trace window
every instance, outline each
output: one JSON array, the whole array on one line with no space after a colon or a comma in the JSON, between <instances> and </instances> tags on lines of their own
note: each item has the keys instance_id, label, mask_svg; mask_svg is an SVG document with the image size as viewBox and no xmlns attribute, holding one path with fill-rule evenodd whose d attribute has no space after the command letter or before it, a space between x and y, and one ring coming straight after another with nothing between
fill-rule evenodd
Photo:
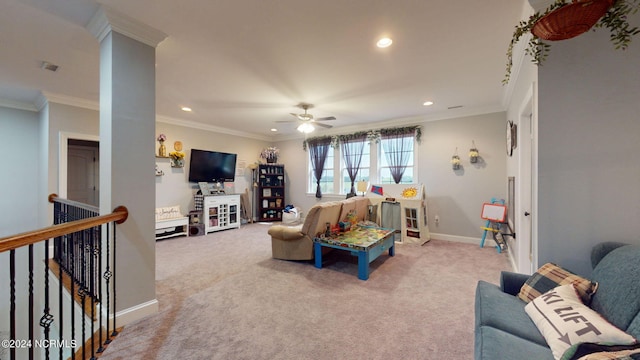
<instances>
[{"instance_id":1,"label":"window","mask_svg":"<svg viewBox=\"0 0 640 360\"><path fill-rule=\"evenodd\" d=\"M335 149L330 146L327 153L327 157L325 161L321 179L320 182L320 187L322 194L328 194L335 193L334 188L334 169ZM311 164L309 166L309 189L315 193L316 189L316 182L315 178Z\"/></svg>"},{"instance_id":2,"label":"window","mask_svg":"<svg viewBox=\"0 0 640 360\"><path fill-rule=\"evenodd\" d=\"M353 142L359 145L355 147L363 146L362 155L355 182L362 180L369 181L370 178L371 147L366 138L361 141ZM347 162L344 157L349 157L352 164L356 164L359 157L359 149L358 151L348 155L340 154L341 183L340 184L341 194L348 194L351 190L351 181L347 167Z\"/></svg>"},{"instance_id":3,"label":"window","mask_svg":"<svg viewBox=\"0 0 640 360\"><path fill-rule=\"evenodd\" d=\"M327 137L311 138L306 143L310 150L308 174L308 191L317 195L317 187L312 164L315 155L312 154L312 145L321 145L326 146L330 143L334 145L338 142L339 146L326 148L321 152L328 154L324 163L320 185L321 194L345 195L351 192L351 181L348 168L351 167L351 174L358 169L354 179L355 183L362 180L375 184L417 183L416 143L420 137L420 128L415 127L390 128L360 133ZM349 146L340 139L347 139L353 146ZM358 167L357 164L360 152L363 154ZM313 147L314 151L319 151L319 147Z\"/></svg>"},{"instance_id":4,"label":"window","mask_svg":"<svg viewBox=\"0 0 640 360\"><path fill-rule=\"evenodd\" d=\"M380 183L387 183L391 184L395 183L393 173L396 172L396 177L400 177L399 183L414 183L414 169L415 165L414 158L414 138L413 134L407 134L397 137L385 138L381 139L379 149L380 156L378 157L380 166L379 165ZM390 158L392 164L388 163Z\"/></svg>"}]
</instances>

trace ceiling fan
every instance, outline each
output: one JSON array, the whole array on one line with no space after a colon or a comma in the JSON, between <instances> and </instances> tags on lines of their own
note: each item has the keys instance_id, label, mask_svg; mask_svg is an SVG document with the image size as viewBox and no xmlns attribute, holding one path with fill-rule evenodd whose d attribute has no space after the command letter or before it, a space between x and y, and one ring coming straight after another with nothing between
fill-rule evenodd
<instances>
[{"instance_id":1,"label":"ceiling fan","mask_svg":"<svg viewBox=\"0 0 640 360\"><path fill-rule=\"evenodd\" d=\"M323 121L335 120L337 119L333 116L319 118L315 118L312 114L308 113L308 109L313 108L313 104L301 103L296 106L303 109L305 111L302 114L290 113L292 116L296 117L300 124L297 128L298 131L305 133L309 133L315 130L315 125L325 128L332 128L332 126L327 124L319 123ZM281 122L292 122L290 121L278 121Z\"/></svg>"}]
</instances>

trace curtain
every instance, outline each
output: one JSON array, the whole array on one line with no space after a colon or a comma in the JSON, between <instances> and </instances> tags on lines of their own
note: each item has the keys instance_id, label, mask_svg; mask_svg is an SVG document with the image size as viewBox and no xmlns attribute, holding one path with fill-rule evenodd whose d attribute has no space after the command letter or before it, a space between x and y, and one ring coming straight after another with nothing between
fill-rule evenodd
<instances>
[{"instance_id":1,"label":"curtain","mask_svg":"<svg viewBox=\"0 0 640 360\"><path fill-rule=\"evenodd\" d=\"M354 183L355 185L355 180L360 167L363 154L366 137L366 133L362 135L354 138L346 139L341 139L341 148L347 172L351 182L351 187L348 195L355 195L356 193Z\"/></svg>"},{"instance_id":2,"label":"curtain","mask_svg":"<svg viewBox=\"0 0 640 360\"><path fill-rule=\"evenodd\" d=\"M393 179L396 184L400 183L401 180L408 163L413 143L414 131L409 132L411 133L403 132L381 134L381 140L387 162L389 165L391 174Z\"/></svg>"},{"instance_id":3,"label":"curtain","mask_svg":"<svg viewBox=\"0 0 640 360\"><path fill-rule=\"evenodd\" d=\"M320 182L324 168L325 163L331 142L331 138L319 138L308 141L308 145L310 154L310 160L312 165L314 176L316 180L317 187L315 197L318 198L322 198Z\"/></svg>"}]
</instances>

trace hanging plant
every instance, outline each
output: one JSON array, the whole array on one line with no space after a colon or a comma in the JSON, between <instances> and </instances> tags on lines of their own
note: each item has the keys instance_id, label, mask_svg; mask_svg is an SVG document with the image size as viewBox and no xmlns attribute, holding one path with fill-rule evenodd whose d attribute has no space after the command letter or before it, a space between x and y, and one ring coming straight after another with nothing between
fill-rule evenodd
<instances>
[{"instance_id":1,"label":"hanging plant","mask_svg":"<svg viewBox=\"0 0 640 360\"><path fill-rule=\"evenodd\" d=\"M520 21L516 27L507 51L506 77L501 81L505 84L509 83L513 62L513 48L524 35L531 33L531 37L525 50L526 54L532 57L532 62L537 65L541 65L546 60L551 46L546 41L554 41L568 39L579 35L593 28L607 27L611 33L610 39L616 49L625 50L630 42L632 37L640 33L640 29L630 26L627 19L628 15L635 14L640 8L640 0L556 0L553 4L549 5L544 11L535 13L527 20Z\"/></svg>"}]
</instances>

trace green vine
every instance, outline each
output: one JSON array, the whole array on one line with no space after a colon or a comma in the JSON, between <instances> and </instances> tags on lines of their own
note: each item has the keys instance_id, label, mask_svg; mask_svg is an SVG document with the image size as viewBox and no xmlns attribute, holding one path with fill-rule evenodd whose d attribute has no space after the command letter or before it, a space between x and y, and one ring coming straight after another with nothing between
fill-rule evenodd
<instances>
[{"instance_id":1,"label":"green vine","mask_svg":"<svg viewBox=\"0 0 640 360\"><path fill-rule=\"evenodd\" d=\"M420 125L415 125L413 126L389 128L384 128L373 130L356 132L354 133L330 136L313 137L303 141L303 148L306 152L309 143L319 142L319 141L323 142L329 140L332 147L337 148L340 142L352 140L366 139L370 142L378 143L381 137L388 135L398 135L415 134L416 141L420 142L422 133Z\"/></svg>"},{"instance_id":2,"label":"green vine","mask_svg":"<svg viewBox=\"0 0 640 360\"><path fill-rule=\"evenodd\" d=\"M544 11L535 13L529 17L527 21L520 21L516 27L507 51L506 73L502 83L507 84L510 79L513 62L513 50L515 46L524 35L531 33L531 38L528 43L525 53L531 57L534 64L541 65L546 59L550 49L550 45L530 32L531 30L540 19L550 13L564 6L573 2L572 0L556 0L553 4L549 5ZM630 27L627 19L628 15L635 14L640 8L640 0L617 0L614 4L600 20L596 23L595 28L607 28L611 31L610 39L614 45L615 49L620 49L625 50L631 41L632 36L637 35L640 31L637 27Z\"/></svg>"}]
</instances>

